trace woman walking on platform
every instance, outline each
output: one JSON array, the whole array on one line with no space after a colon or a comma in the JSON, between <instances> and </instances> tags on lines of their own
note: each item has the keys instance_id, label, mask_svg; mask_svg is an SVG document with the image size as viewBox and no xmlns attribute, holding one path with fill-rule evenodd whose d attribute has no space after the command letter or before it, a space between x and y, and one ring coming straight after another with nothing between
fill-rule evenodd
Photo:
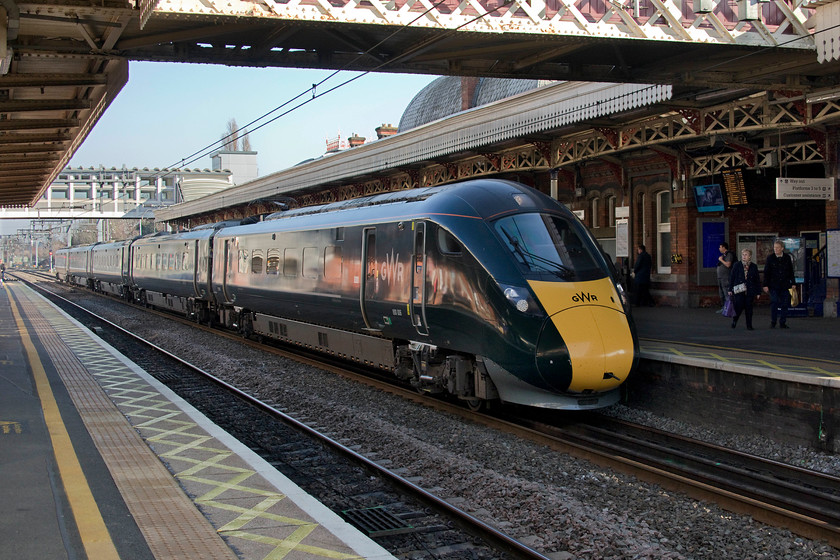
<instances>
[{"instance_id":1,"label":"woman walking on platform","mask_svg":"<svg viewBox=\"0 0 840 560\"><path fill-rule=\"evenodd\" d=\"M731 266L729 296L733 299L736 314L732 320L731 327L734 329L742 312L746 315L746 330L753 330L752 320L753 316L753 301L761 294L762 288L757 266L751 262L752 253L751 249L742 249L740 263L735 263Z\"/></svg>"}]
</instances>

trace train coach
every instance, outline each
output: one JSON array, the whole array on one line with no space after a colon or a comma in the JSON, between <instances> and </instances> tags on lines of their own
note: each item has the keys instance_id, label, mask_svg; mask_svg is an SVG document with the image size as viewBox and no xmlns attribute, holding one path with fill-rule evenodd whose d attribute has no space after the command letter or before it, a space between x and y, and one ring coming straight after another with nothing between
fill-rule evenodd
<instances>
[{"instance_id":1,"label":"train coach","mask_svg":"<svg viewBox=\"0 0 840 560\"><path fill-rule=\"evenodd\" d=\"M619 388L637 362L638 343L623 291L610 272L608 261L584 226L561 204L530 188L502 180L478 180L447 186L403 191L274 214L255 224L232 226L225 224L189 232L140 238L128 244L130 268L126 287L142 302L226 325L249 335L289 342L389 371L423 391L454 395L476 408L492 400L555 409L596 409L617 402Z\"/></svg>"}]
</instances>

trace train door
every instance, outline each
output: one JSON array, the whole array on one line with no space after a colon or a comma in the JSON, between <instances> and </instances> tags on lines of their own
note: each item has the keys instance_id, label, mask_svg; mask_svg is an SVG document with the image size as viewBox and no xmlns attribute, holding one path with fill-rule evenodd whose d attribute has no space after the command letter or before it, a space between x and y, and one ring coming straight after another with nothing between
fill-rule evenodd
<instances>
[{"instance_id":1,"label":"train door","mask_svg":"<svg viewBox=\"0 0 840 560\"><path fill-rule=\"evenodd\" d=\"M229 302L232 301L228 293L228 277L232 268L231 264L230 245L230 240L225 238L224 245L224 259L222 275L222 291L225 302Z\"/></svg>"},{"instance_id":2,"label":"train door","mask_svg":"<svg viewBox=\"0 0 840 560\"><path fill-rule=\"evenodd\" d=\"M192 256L191 263L193 270L193 279L192 279L194 294L199 297L204 297L202 291L200 288L201 279L199 275L199 240L195 240L192 250ZM186 252L185 258L189 258L189 251Z\"/></svg>"},{"instance_id":3,"label":"train door","mask_svg":"<svg viewBox=\"0 0 840 560\"><path fill-rule=\"evenodd\" d=\"M419 335L429 335L426 317L426 283L425 279L426 273L426 222L417 222L414 228L414 241L412 259L412 275L409 307L412 321Z\"/></svg>"},{"instance_id":4,"label":"train door","mask_svg":"<svg viewBox=\"0 0 840 560\"><path fill-rule=\"evenodd\" d=\"M377 277L376 254L376 229L373 227L363 229L361 259L364 268L360 285L360 307L362 318L367 329L372 329L368 314L368 306L373 300L375 292Z\"/></svg>"}]
</instances>

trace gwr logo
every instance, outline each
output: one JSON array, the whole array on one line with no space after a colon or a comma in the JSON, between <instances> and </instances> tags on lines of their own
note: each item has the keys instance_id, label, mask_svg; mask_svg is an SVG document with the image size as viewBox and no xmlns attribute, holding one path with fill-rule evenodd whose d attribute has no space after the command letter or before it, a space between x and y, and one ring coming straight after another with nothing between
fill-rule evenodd
<instances>
[{"instance_id":1,"label":"gwr logo","mask_svg":"<svg viewBox=\"0 0 840 560\"><path fill-rule=\"evenodd\" d=\"M588 302L586 303L598 301L597 295L589 293L581 292L576 294L572 297L572 301L577 303L582 302Z\"/></svg>"},{"instance_id":2,"label":"gwr logo","mask_svg":"<svg viewBox=\"0 0 840 560\"><path fill-rule=\"evenodd\" d=\"M20 423L13 421L0 421L0 434L9 434L13 433L20 434L22 430Z\"/></svg>"}]
</instances>

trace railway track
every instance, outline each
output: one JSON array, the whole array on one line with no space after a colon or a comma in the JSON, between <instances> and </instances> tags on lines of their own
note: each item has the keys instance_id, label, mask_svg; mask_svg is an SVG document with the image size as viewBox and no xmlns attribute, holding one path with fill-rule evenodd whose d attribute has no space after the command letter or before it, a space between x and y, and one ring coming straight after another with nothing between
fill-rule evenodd
<instances>
[{"instance_id":1,"label":"railway track","mask_svg":"<svg viewBox=\"0 0 840 560\"><path fill-rule=\"evenodd\" d=\"M587 415L585 421L558 422L556 414L550 421L541 420L533 414L477 415L463 408L434 399L344 370L339 372L379 388L514 434L556 449L635 476L663 487L716 503L725 509L750 515L757 520L787 529L805 537L826 541L835 547L840 547L840 479L834 477L652 429L648 427L615 421L599 415ZM327 367L335 371L341 369L334 365Z\"/></svg>"}]
</instances>

